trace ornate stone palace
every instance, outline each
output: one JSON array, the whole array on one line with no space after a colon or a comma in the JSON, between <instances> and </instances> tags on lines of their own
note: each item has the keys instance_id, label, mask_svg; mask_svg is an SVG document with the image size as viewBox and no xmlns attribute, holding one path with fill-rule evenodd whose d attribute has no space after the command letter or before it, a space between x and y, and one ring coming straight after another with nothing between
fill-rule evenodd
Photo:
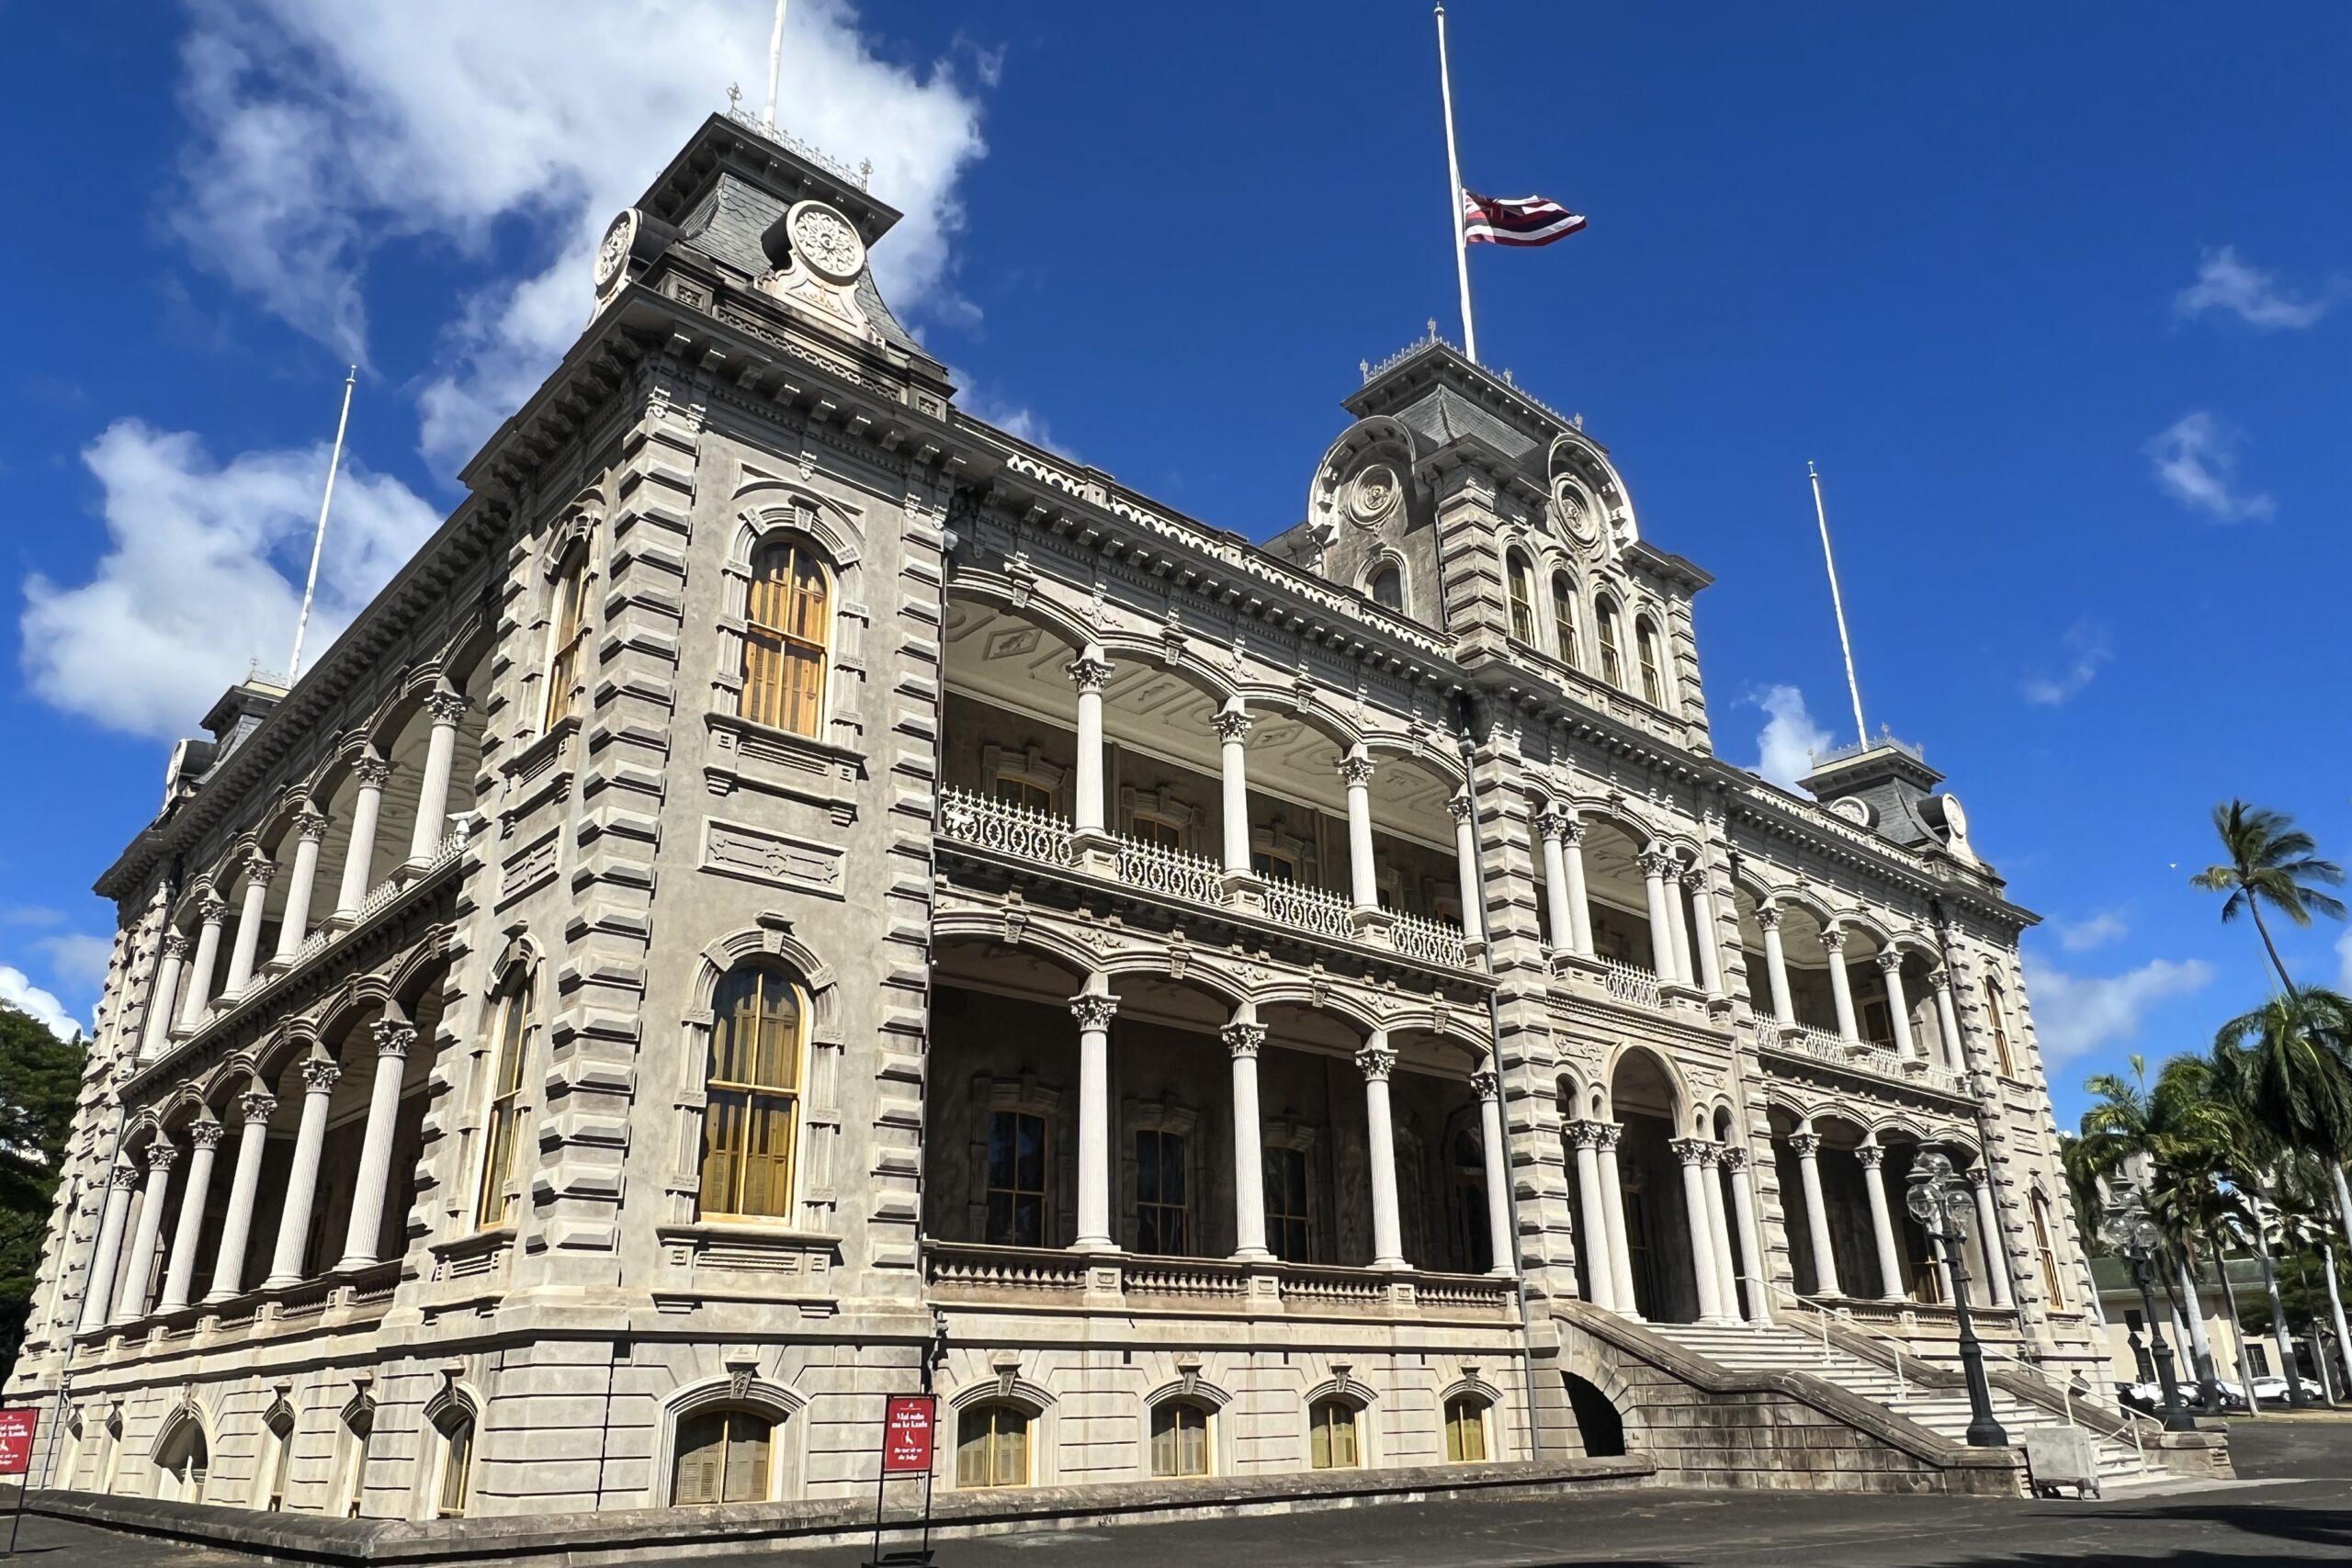
<instances>
[{"instance_id":1,"label":"ornate stone palace","mask_svg":"<svg viewBox=\"0 0 2352 1568\"><path fill-rule=\"evenodd\" d=\"M884 1394L936 1382L943 1491L1543 1461L1634 1450L1673 1476L1791 1484L1939 1484L1973 1471L1921 1393L1951 1376L1954 1280L1904 1202L1915 1154L1938 1147L1973 1182L1976 1219L1959 1258L2007 1404L2055 1410L2045 1377L2104 1362L2018 962L2019 908L1917 750L1890 739L1825 758L1797 795L1715 756L1692 613L1707 574L1649 539L1603 446L1433 336L1368 369L1306 485L1305 520L1261 547L975 419L876 291L866 261L899 216L820 156L714 116L606 236L579 342L462 474L469 498L298 684L236 686L174 756L164 807L96 884L121 919L13 1402L48 1409L35 1479L82 1491L390 1520L870 1495Z\"/></svg>"}]
</instances>

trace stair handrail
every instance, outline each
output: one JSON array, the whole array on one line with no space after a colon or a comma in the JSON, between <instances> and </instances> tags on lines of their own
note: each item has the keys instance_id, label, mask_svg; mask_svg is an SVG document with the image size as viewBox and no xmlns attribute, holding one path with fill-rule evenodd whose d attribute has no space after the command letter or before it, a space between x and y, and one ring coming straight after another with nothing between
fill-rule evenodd
<instances>
[{"instance_id":1,"label":"stair handrail","mask_svg":"<svg viewBox=\"0 0 2352 1568\"><path fill-rule=\"evenodd\" d=\"M1760 1280L1753 1276L1742 1276L1749 1284L1760 1283L1770 1292L1804 1311L1812 1312L1819 1321L1824 1365L1829 1364L1832 1351L1830 1329L1836 1314L1817 1303L1772 1280ZM1897 1403L1908 1404L1909 1384L1903 1368L1903 1348L1898 1343L1889 1342L1886 1347L1892 1355L1897 1383ZM1849 1318L1846 1326L1860 1329L1876 1338L1884 1337Z\"/></svg>"}]
</instances>

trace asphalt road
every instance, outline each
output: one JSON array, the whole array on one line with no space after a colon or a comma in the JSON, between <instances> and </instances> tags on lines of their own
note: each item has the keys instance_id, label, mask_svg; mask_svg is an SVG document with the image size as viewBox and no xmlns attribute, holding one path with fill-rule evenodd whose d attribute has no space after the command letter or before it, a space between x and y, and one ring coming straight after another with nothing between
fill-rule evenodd
<instances>
[{"instance_id":1,"label":"asphalt road","mask_svg":"<svg viewBox=\"0 0 2352 1568\"><path fill-rule=\"evenodd\" d=\"M1183 1568L1261 1563L1297 1568L1553 1568L1578 1562L1679 1568L1794 1564L1813 1568L2030 1568L2041 1564L2144 1564L2185 1568L2352 1559L2352 1421L2270 1419L2237 1425L2233 1439L2240 1475L2258 1484L2100 1502L2038 1502L1645 1490L1536 1502L1448 1502L1027 1534L939 1543L940 1568ZM19 1555L45 1568L252 1568L251 1557L153 1542L56 1520L28 1517ZM853 1568L862 1551L801 1551L720 1555L700 1560L714 1568Z\"/></svg>"}]
</instances>

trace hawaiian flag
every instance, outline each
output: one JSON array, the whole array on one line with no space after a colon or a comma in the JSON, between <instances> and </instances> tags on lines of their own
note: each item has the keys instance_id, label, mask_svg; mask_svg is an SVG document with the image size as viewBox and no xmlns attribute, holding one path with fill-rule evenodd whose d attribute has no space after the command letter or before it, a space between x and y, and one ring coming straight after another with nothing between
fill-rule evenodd
<instances>
[{"instance_id":1,"label":"hawaiian flag","mask_svg":"<svg viewBox=\"0 0 2352 1568\"><path fill-rule=\"evenodd\" d=\"M1588 219L1545 197L1499 198L1484 197L1465 189L1462 192L1464 235L1466 243L1489 243L1510 246L1545 245L1584 228Z\"/></svg>"}]
</instances>

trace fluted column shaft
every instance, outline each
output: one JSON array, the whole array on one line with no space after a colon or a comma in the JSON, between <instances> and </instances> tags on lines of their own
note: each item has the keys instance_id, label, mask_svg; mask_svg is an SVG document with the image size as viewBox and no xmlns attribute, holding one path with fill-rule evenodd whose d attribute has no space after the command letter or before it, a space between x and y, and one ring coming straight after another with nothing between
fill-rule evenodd
<instances>
[{"instance_id":1,"label":"fluted column shaft","mask_svg":"<svg viewBox=\"0 0 2352 1568\"><path fill-rule=\"evenodd\" d=\"M1722 1322L1725 1315L1719 1286L1713 1230L1706 1193L1706 1152L1713 1146L1702 1139L1678 1139L1670 1145L1681 1167L1690 1252L1698 1299L1699 1322L1711 1323Z\"/></svg>"},{"instance_id":2,"label":"fluted column shaft","mask_svg":"<svg viewBox=\"0 0 2352 1568\"><path fill-rule=\"evenodd\" d=\"M1736 1260L1720 1172L1722 1146L1711 1144L1702 1160L1710 1235L1718 1282L1719 1304L1725 1322L1740 1321L1742 1313L1737 1264Z\"/></svg>"},{"instance_id":3,"label":"fluted column shaft","mask_svg":"<svg viewBox=\"0 0 2352 1568\"><path fill-rule=\"evenodd\" d=\"M415 1030L408 1022L386 1019L372 1026L377 1059L342 1258L334 1267L339 1271L365 1268L376 1262L388 1196L393 1145L407 1055L415 1039Z\"/></svg>"},{"instance_id":4,"label":"fluted column shaft","mask_svg":"<svg viewBox=\"0 0 2352 1568\"><path fill-rule=\"evenodd\" d=\"M188 940L175 931L164 934L162 943L163 952L144 1021L140 1054L142 1060L160 1055L168 1043L174 1009L177 1001L179 986L189 951Z\"/></svg>"},{"instance_id":5,"label":"fluted column shaft","mask_svg":"<svg viewBox=\"0 0 2352 1568\"><path fill-rule=\"evenodd\" d=\"M1118 1004L1109 993L1107 976L1091 976L1086 990L1069 1003L1079 1029L1080 1060L1078 1232L1074 1246L1081 1251L1113 1250L1111 1179L1111 1124L1109 1075L1109 1026Z\"/></svg>"},{"instance_id":6,"label":"fluted column shaft","mask_svg":"<svg viewBox=\"0 0 2352 1568\"><path fill-rule=\"evenodd\" d=\"M288 1176L284 1207L274 1247L271 1272L264 1282L264 1289L280 1288L300 1282L309 1228L315 1203L330 1100L341 1070L331 1061L314 1060L303 1064L305 1096L300 1118L292 1164Z\"/></svg>"},{"instance_id":7,"label":"fluted column shaft","mask_svg":"<svg viewBox=\"0 0 2352 1568\"><path fill-rule=\"evenodd\" d=\"M1389 1083L1396 1055L1387 1047L1385 1032L1374 1031L1355 1058L1365 1081L1366 1122L1370 1168L1374 1249L1373 1268L1400 1270L1408 1267L1401 1253L1401 1231Z\"/></svg>"},{"instance_id":8,"label":"fluted column shaft","mask_svg":"<svg viewBox=\"0 0 2352 1568\"><path fill-rule=\"evenodd\" d=\"M1580 820L1570 815L1565 819L1557 835L1566 891L1571 949L1581 956L1593 957L1596 952L1591 918L1591 907L1581 845L1583 829Z\"/></svg>"},{"instance_id":9,"label":"fluted column shaft","mask_svg":"<svg viewBox=\"0 0 2352 1568\"><path fill-rule=\"evenodd\" d=\"M113 1290L133 1191L142 1176L138 1167L124 1161L112 1167L108 1173L108 1189L85 1289L76 1331L87 1333L106 1324L111 1312Z\"/></svg>"},{"instance_id":10,"label":"fluted column shaft","mask_svg":"<svg viewBox=\"0 0 2352 1568\"><path fill-rule=\"evenodd\" d=\"M438 849L445 835L458 725L467 705L463 696L445 692L427 698L426 706L431 717L431 728L409 853L411 863L427 861Z\"/></svg>"},{"instance_id":11,"label":"fluted column shaft","mask_svg":"<svg viewBox=\"0 0 2352 1568\"><path fill-rule=\"evenodd\" d=\"M1685 875L1683 886L1690 894L1698 926L1690 933L1691 949L1698 966L1698 982L1710 998L1720 998L1724 994L1713 899L1703 870L1695 869Z\"/></svg>"},{"instance_id":12,"label":"fluted column shaft","mask_svg":"<svg viewBox=\"0 0 2352 1568\"><path fill-rule=\"evenodd\" d=\"M1813 1133L1800 1133L1789 1138L1789 1146L1797 1155L1814 1263L1814 1295L1830 1298L1843 1294L1839 1282L1818 1165L1821 1138Z\"/></svg>"},{"instance_id":13,"label":"fluted column shaft","mask_svg":"<svg viewBox=\"0 0 2352 1568\"><path fill-rule=\"evenodd\" d=\"M1625 1221L1625 1210L1618 1150L1623 1129L1620 1123L1600 1123L1599 1131L1599 1156L1605 1214L1608 1254L1614 1284L1615 1310L1625 1316L1640 1319L1639 1300L1635 1292Z\"/></svg>"},{"instance_id":14,"label":"fluted column shaft","mask_svg":"<svg viewBox=\"0 0 2352 1568\"><path fill-rule=\"evenodd\" d=\"M1866 1143L1856 1149L1856 1156L1862 1168L1881 1276L1881 1296L1887 1300L1900 1300L1908 1297L1883 1180L1881 1176L1884 1149Z\"/></svg>"},{"instance_id":15,"label":"fluted column shaft","mask_svg":"<svg viewBox=\"0 0 2352 1568\"><path fill-rule=\"evenodd\" d=\"M2001 1232L1988 1169L1980 1163L1964 1173L1973 1191L1977 1218L1980 1247L1992 1304L1998 1308L2010 1308L2015 1303L2007 1248Z\"/></svg>"},{"instance_id":16,"label":"fluted column shaft","mask_svg":"<svg viewBox=\"0 0 2352 1568\"><path fill-rule=\"evenodd\" d=\"M165 1280L157 1310L172 1313L187 1305L202 1239L203 1221L219 1145L224 1133L219 1122L205 1121L189 1127L191 1155L177 1222L168 1255Z\"/></svg>"},{"instance_id":17,"label":"fluted column shaft","mask_svg":"<svg viewBox=\"0 0 2352 1568\"><path fill-rule=\"evenodd\" d=\"M149 1305L148 1293L178 1149L160 1136L149 1145L146 1156L147 1174L120 1294L109 1317L110 1324L123 1324L145 1315Z\"/></svg>"},{"instance_id":18,"label":"fluted column shaft","mask_svg":"<svg viewBox=\"0 0 2352 1568\"><path fill-rule=\"evenodd\" d=\"M1908 1061L1918 1055L1901 974L1901 954L1891 951L1878 954L1877 961L1886 991L1896 1055Z\"/></svg>"},{"instance_id":19,"label":"fluted column shaft","mask_svg":"<svg viewBox=\"0 0 2352 1568\"><path fill-rule=\"evenodd\" d=\"M1772 1322L1768 1261L1762 1249L1757 1219L1747 1150L1741 1146L1728 1146L1722 1151L1721 1160L1731 1185L1734 1223L1742 1267L1750 1284L1745 1305L1747 1321L1754 1325Z\"/></svg>"},{"instance_id":20,"label":"fluted column shaft","mask_svg":"<svg viewBox=\"0 0 2352 1568\"><path fill-rule=\"evenodd\" d=\"M334 918L346 923L356 919L371 885L375 844L380 816L383 789L392 769L390 763L375 758L362 758L353 765L358 785L352 807L350 837L345 852Z\"/></svg>"},{"instance_id":21,"label":"fluted column shaft","mask_svg":"<svg viewBox=\"0 0 2352 1568\"><path fill-rule=\"evenodd\" d=\"M256 852L248 864L235 936L222 994L232 1001L249 989L254 981L254 968L266 911L268 887L277 872L276 864Z\"/></svg>"},{"instance_id":22,"label":"fluted column shaft","mask_svg":"<svg viewBox=\"0 0 2352 1568\"><path fill-rule=\"evenodd\" d=\"M1966 1064L1959 1021L1951 989L1951 977L1948 970L1940 967L1930 973L1929 983L1933 995L1945 1067L1955 1072L1966 1071Z\"/></svg>"},{"instance_id":23,"label":"fluted column shaft","mask_svg":"<svg viewBox=\"0 0 2352 1568\"><path fill-rule=\"evenodd\" d=\"M1589 1121L1570 1123L1565 1132L1574 1156L1585 1254L1586 1287L1592 1303L1606 1310L1619 1310L1606 1202L1599 1153L1600 1126Z\"/></svg>"},{"instance_id":24,"label":"fluted column shaft","mask_svg":"<svg viewBox=\"0 0 2352 1568\"><path fill-rule=\"evenodd\" d=\"M1664 881L1664 891L1672 958L1671 973L1661 971L1666 977L1687 987L1694 982L1690 937L1682 888L1682 873L1678 869L1668 869Z\"/></svg>"},{"instance_id":25,"label":"fluted column shaft","mask_svg":"<svg viewBox=\"0 0 2352 1568\"><path fill-rule=\"evenodd\" d=\"M1467 941L1476 942L1484 942L1483 885L1479 868L1475 819L1471 797L1466 791L1456 793L1448 802L1448 808L1454 820L1457 874L1461 893L1463 928Z\"/></svg>"},{"instance_id":26,"label":"fluted column shaft","mask_svg":"<svg viewBox=\"0 0 2352 1568\"><path fill-rule=\"evenodd\" d=\"M1074 826L1080 832L1100 832L1105 829L1103 716L1104 686L1114 668L1100 648L1090 646L1066 668L1077 689L1077 745L1074 788Z\"/></svg>"},{"instance_id":27,"label":"fluted column shaft","mask_svg":"<svg viewBox=\"0 0 2352 1568\"><path fill-rule=\"evenodd\" d=\"M1377 874L1374 855L1369 787L1375 769L1372 759L1359 750L1340 761L1338 770L1345 789L1348 831L1351 902L1357 910L1374 910L1379 907Z\"/></svg>"},{"instance_id":28,"label":"fluted column shaft","mask_svg":"<svg viewBox=\"0 0 2352 1568\"><path fill-rule=\"evenodd\" d=\"M226 902L209 893L198 902L199 933L180 1013L179 1024L183 1031L197 1029L205 1020L210 1002L210 992L219 958L220 940L227 914Z\"/></svg>"},{"instance_id":29,"label":"fluted column shaft","mask_svg":"<svg viewBox=\"0 0 2352 1568\"><path fill-rule=\"evenodd\" d=\"M1668 911L1667 879L1671 863L1667 855L1650 851L1638 857L1644 878L1646 911L1653 951L1653 967L1662 980L1674 981L1679 977L1675 964L1673 926Z\"/></svg>"},{"instance_id":30,"label":"fluted column shaft","mask_svg":"<svg viewBox=\"0 0 2352 1568\"><path fill-rule=\"evenodd\" d=\"M1784 947L1781 931L1781 912L1776 905L1763 904L1757 909L1758 918L1762 932L1770 1004L1774 1019L1779 1024L1791 1025L1796 1021L1791 992Z\"/></svg>"},{"instance_id":31,"label":"fluted column shaft","mask_svg":"<svg viewBox=\"0 0 2352 1568\"><path fill-rule=\"evenodd\" d=\"M322 843L328 823L323 815L305 810L297 820L298 840L273 960L289 964L309 933L309 913L312 901Z\"/></svg>"},{"instance_id":32,"label":"fluted column shaft","mask_svg":"<svg viewBox=\"0 0 2352 1568\"><path fill-rule=\"evenodd\" d=\"M240 1128L237 1157L232 1175L231 1192L220 1236L211 1288L205 1298L207 1303L224 1301L240 1293L267 1139L267 1124L277 1103L272 1095L255 1090L243 1096L241 1104L243 1119Z\"/></svg>"},{"instance_id":33,"label":"fluted column shaft","mask_svg":"<svg viewBox=\"0 0 2352 1568\"><path fill-rule=\"evenodd\" d=\"M1232 1061L1233 1142L1235 1167L1237 1259L1263 1260L1272 1257L1266 1245L1263 1163L1257 1071L1258 1060L1266 1032L1251 1016L1243 1016L1227 1025L1222 1033Z\"/></svg>"},{"instance_id":34,"label":"fluted column shaft","mask_svg":"<svg viewBox=\"0 0 2352 1568\"><path fill-rule=\"evenodd\" d=\"M1248 874L1251 869L1245 739L1252 720L1237 700L1229 703L1214 720L1220 746L1222 836L1224 868L1228 874Z\"/></svg>"},{"instance_id":35,"label":"fluted column shaft","mask_svg":"<svg viewBox=\"0 0 2352 1568\"><path fill-rule=\"evenodd\" d=\"M1830 927L1823 931L1821 939L1826 952L1838 1031L1841 1038L1849 1042L1859 1042L1860 1038L1851 988L1851 982L1843 955L1845 934L1839 928Z\"/></svg>"},{"instance_id":36,"label":"fluted column shaft","mask_svg":"<svg viewBox=\"0 0 2352 1568\"><path fill-rule=\"evenodd\" d=\"M1472 1074L1471 1083L1480 1103L1487 1213L1493 1273L1508 1276L1518 1272L1517 1241L1506 1149L1503 1141L1503 1122L1498 1076L1489 1069Z\"/></svg>"}]
</instances>

